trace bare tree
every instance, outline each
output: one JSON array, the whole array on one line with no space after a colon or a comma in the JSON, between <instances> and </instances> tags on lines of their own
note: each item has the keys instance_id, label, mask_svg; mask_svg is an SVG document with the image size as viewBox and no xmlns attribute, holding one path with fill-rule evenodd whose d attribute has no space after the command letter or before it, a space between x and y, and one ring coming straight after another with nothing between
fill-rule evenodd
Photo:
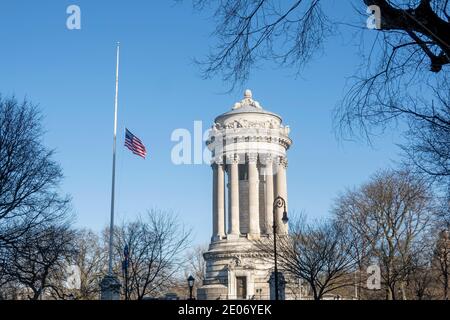
<instances>
[{"instance_id":1,"label":"bare tree","mask_svg":"<svg viewBox=\"0 0 450 320\"><path fill-rule=\"evenodd\" d=\"M412 163L448 188L450 176L450 135L450 123L448 73L450 62L450 1L444 0L353 0L354 8L359 12L356 30L363 35L354 39L370 39L371 43L365 49L365 41L361 40L361 68L355 71L344 96L334 112L336 131L340 137L349 138L361 136L370 142L372 136L400 123L410 126L404 132L409 142L404 145L405 154ZM213 34L218 44L201 64L206 77L221 74L225 80L234 84L244 82L249 76L251 69L262 61L269 60L284 66L294 67L299 73L312 57L317 58L331 29L336 30L343 25L350 26L344 21L334 21L333 13L326 10L325 1L315 0L233 0L217 1L193 0L194 6L200 9L207 7L213 10L216 28ZM366 28L367 9L376 14L376 23L373 30Z\"/></svg>"},{"instance_id":2,"label":"bare tree","mask_svg":"<svg viewBox=\"0 0 450 320\"><path fill-rule=\"evenodd\" d=\"M5 272L10 283L17 285L22 291L22 295L32 300L40 299L46 290L58 293L61 289L61 284L65 279L68 263L75 254L74 237L74 233L70 228L68 224L60 225L48 225L42 226L38 229L34 228L32 232L28 232L11 246L8 249L8 259L5 266Z\"/></svg>"},{"instance_id":3,"label":"bare tree","mask_svg":"<svg viewBox=\"0 0 450 320\"><path fill-rule=\"evenodd\" d=\"M311 288L314 300L319 300L329 293L335 292L340 289L354 285L354 279L352 275L357 263L355 242L348 230L341 224L334 220L328 221L316 222L312 224L307 224L304 219L300 218L295 222L290 224L289 235L279 236L278 243L278 258L280 271L286 273L288 277L304 280ZM257 246L270 257L269 259L273 260L273 239L268 238L257 242Z\"/></svg>"},{"instance_id":4,"label":"bare tree","mask_svg":"<svg viewBox=\"0 0 450 320\"><path fill-rule=\"evenodd\" d=\"M439 84L439 88L433 87L430 88L433 94L431 103L420 97L415 101L410 100L408 103L409 109L404 112L415 113L413 117L408 120L409 129L407 135L409 143L403 149L413 165L421 171L436 179L444 182L444 188L450 188L449 180L450 174L450 80L444 77ZM444 197L448 190L443 189Z\"/></svg>"},{"instance_id":5,"label":"bare tree","mask_svg":"<svg viewBox=\"0 0 450 320\"><path fill-rule=\"evenodd\" d=\"M433 260L433 241L429 235L430 234L425 234L419 242L421 247L412 250L411 264L409 273L406 282L408 291L410 295L418 300L428 300L434 298L434 289L436 281L436 273L434 272L432 264Z\"/></svg>"},{"instance_id":6,"label":"bare tree","mask_svg":"<svg viewBox=\"0 0 450 320\"><path fill-rule=\"evenodd\" d=\"M116 271L121 270L125 246L127 245L129 254L128 263L128 270L126 279L122 271L122 279L123 287L127 289L126 297L133 299L140 300L148 296L156 296L162 293L164 289L168 287L176 281L176 276L185 261L185 257L182 253L189 245L191 231L186 229L179 221L176 216L169 212L160 210L149 210L145 216L135 221L126 223L116 229L116 242L114 247L117 257L121 257L122 261L116 261Z\"/></svg>"},{"instance_id":7,"label":"bare tree","mask_svg":"<svg viewBox=\"0 0 450 320\"><path fill-rule=\"evenodd\" d=\"M59 196L58 188L62 175L59 165L52 159L53 151L47 149L42 142L43 130L41 124L41 117L37 108L28 101L20 103L14 98L5 99L0 97L0 253L2 247L14 245L14 241L18 241L34 228L60 220L70 199Z\"/></svg>"},{"instance_id":8,"label":"bare tree","mask_svg":"<svg viewBox=\"0 0 450 320\"><path fill-rule=\"evenodd\" d=\"M75 295L76 299L90 300L99 298L99 284L104 271L106 269L107 263L106 251L101 246L97 235L91 231L83 230L77 233L76 247L77 251L74 262L80 271L80 287L78 291Z\"/></svg>"},{"instance_id":9,"label":"bare tree","mask_svg":"<svg viewBox=\"0 0 450 320\"><path fill-rule=\"evenodd\" d=\"M230 80L235 84L248 78L251 68L260 60L274 60L283 65L295 66L300 69L313 57L321 47L323 40L329 32L329 22L322 9L320 0L298 0L294 1L266 0L251 1L245 0L208 1L202 0L193 0L194 7L202 10L205 6L214 7L215 12L214 17L217 24L214 34L218 39L218 44L205 61L200 61L204 66L204 75L207 77L221 72L224 80Z\"/></svg>"},{"instance_id":10,"label":"bare tree","mask_svg":"<svg viewBox=\"0 0 450 320\"><path fill-rule=\"evenodd\" d=\"M348 191L337 200L334 213L338 220L348 224L361 241L365 241L370 248L371 257L382 269L382 279L386 289L388 299L397 299L397 291L400 290L404 300L406 297L405 284L411 272L416 252L424 249L427 244L422 242L423 236L430 225L430 216L432 212L432 198L429 192L427 182L405 171L398 172L392 171L381 171L373 176L371 180L356 190Z\"/></svg>"},{"instance_id":11,"label":"bare tree","mask_svg":"<svg viewBox=\"0 0 450 320\"><path fill-rule=\"evenodd\" d=\"M364 0L365 5L375 5L379 7L381 16L380 34L375 40L375 49L362 56L367 62L356 72L344 97L335 110L334 115L337 132L344 137L362 136L370 142L372 137L378 135L391 128L408 128L403 131L406 142L402 146L407 161L413 168L426 175L445 189L450 185L450 113L449 79L448 75L450 43L448 36L450 29L449 13L450 7L448 1L416 0L406 1Z\"/></svg>"},{"instance_id":12,"label":"bare tree","mask_svg":"<svg viewBox=\"0 0 450 320\"><path fill-rule=\"evenodd\" d=\"M450 269L450 239L448 230L444 230L440 233L435 250L435 261L436 268L438 272L439 277L438 277L442 287L443 295L443 299L448 300L449 298L449 291Z\"/></svg>"},{"instance_id":13,"label":"bare tree","mask_svg":"<svg viewBox=\"0 0 450 320\"><path fill-rule=\"evenodd\" d=\"M184 274L185 276L183 280L186 279L191 274L195 279L194 288L195 292L203 283L204 277L205 279L206 265L205 260L203 255L208 249L208 245L198 245L189 251L187 255L188 270Z\"/></svg>"},{"instance_id":14,"label":"bare tree","mask_svg":"<svg viewBox=\"0 0 450 320\"><path fill-rule=\"evenodd\" d=\"M62 264L62 260L68 256L71 246L72 234L70 230L69 197L61 197L58 189L62 176L60 166L52 159L53 153L42 144L43 132L41 121L41 116L36 106L26 100L20 103L14 98L0 98L0 286L14 288L14 296L18 296L23 288L31 292L30 299L38 299L44 290L53 286L51 281L56 275Z\"/></svg>"},{"instance_id":15,"label":"bare tree","mask_svg":"<svg viewBox=\"0 0 450 320\"><path fill-rule=\"evenodd\" d=\"M404 34L408 35L412 44L425 53L431 66L431 71L435 72L439 72L443 66L450 63L450 48L449 21L450 17L449 12L448 1L435 1L431 0L409 1L400 2L383 0L363 0L367 6L375 5L379 7L382 14L380 30L385 31L399 31Z\"/></svg>"},{"instance_id":16,"label":"bare tree","mask_svg":"<svg viewBox=\"0 0 450 320\"><path fill-rule=\"evenodd\" d=\"M93 300L98 299L100 292L100 282L107 267L107 252L100 242L98 235L89 230L79 230L74 232L73 246L74 250L73 254L68 257L67 261L67 265L74 269L63 270L59 278L59 282L53 281L53 290L50 292L55 299L88 300ZM69 280L73 280L72 284ZM71 272L74 274L69 274Z\"/></svg>"},{"instance_id":17,"label":"bare tree","mask_svg":"<svg viewBox=\"0 0 450 320\"><path fill-rule=\"evenodd\" d=\"M313 56L317 56L317 50L328 36L331 25L330 18L323 10L323 1L317 0L260 0L256 1L242 0L211 1L201 0L193 0L194 7L201 9L207 6L214 9L217 26L214 34L218 39L218 45L206 61L206 75L221 72L227 80L241 80L247 78L251 67L259 60L268 59L301 67ZM450 30L448 1L431 0L409 1L365 0L355 0L355 5L361 7L377 6L381 11L380 23L377 30L382 34L393 38L385 39L390 46L394 55L401 49L410 48L426 56L421 63L429 63L433 72L440 72L443 66L450 63L449 56Z\"/></svg>"}]
</instances>

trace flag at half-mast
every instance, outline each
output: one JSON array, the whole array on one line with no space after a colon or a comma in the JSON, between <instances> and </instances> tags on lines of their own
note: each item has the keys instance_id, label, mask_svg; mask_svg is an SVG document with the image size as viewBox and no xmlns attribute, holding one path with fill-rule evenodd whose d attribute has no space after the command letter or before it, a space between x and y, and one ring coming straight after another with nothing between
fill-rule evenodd
<instances>
[{"instance_id":1,"label":"flag at half-mast","mask_svg":"<svg viewBox=\"0 0 450 320\"><path fill-rule=\"evenodd\" d=\"M135 154L145 159L147 152L145 147L141 140L133 134L127 129L126 128L125 137L125 146Z\"/></svg>"}]
</instances>

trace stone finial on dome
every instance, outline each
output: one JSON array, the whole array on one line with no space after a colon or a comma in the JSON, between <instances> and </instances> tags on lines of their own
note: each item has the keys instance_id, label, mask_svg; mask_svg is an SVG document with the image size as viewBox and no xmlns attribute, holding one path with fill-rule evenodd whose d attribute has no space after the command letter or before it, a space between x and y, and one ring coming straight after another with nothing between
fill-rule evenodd
<instances>
[{"instance_id":1,"label":"stone finial on dome","mask_svg":"<svg viewBox=\"0 0 450 320\"><path fill-rule=\"evenodd\" d=\"M235 103L233 110L238 109L244 106L249 106L254 107L260 109L262 109L258 101L253 100L252 92L250 89L246 89L244 93L244 99L239 102Z\"/></svg>"}]
</instances>

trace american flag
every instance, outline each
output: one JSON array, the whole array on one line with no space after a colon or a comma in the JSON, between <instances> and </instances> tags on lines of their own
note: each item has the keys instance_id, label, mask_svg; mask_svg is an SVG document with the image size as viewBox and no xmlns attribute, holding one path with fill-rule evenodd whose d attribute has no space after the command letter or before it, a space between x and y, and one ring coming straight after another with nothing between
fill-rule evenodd
<instances>
[{"instance_id":1,"label":"american flag","mask_svg":"<svg viewBox=\"0 0 450 320\"><path fill-rule=\"evenodd\" d=\"M125 141L125 146L129 149L135 154L145 159L147 153L144 145L141 140L134 135L127 129L126 128Z\"/></svg>"}]
</instances>

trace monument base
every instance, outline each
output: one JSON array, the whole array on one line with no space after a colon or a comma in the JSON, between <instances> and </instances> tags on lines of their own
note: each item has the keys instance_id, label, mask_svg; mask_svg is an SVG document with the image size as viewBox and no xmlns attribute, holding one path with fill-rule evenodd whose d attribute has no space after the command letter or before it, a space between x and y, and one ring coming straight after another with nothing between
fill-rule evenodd
<instances>
[{"instance_id":1,"label":"monument base","mask_svg":"<svg viewBox=\"0 0 450 320\"><path fill-rule=\"evenodd\" d=\"M114 275L106 275L102 280L100 284L101 290L101 300L120 300L120 293L121 285L119 279Z\"/></svg>"}]
</instances>

